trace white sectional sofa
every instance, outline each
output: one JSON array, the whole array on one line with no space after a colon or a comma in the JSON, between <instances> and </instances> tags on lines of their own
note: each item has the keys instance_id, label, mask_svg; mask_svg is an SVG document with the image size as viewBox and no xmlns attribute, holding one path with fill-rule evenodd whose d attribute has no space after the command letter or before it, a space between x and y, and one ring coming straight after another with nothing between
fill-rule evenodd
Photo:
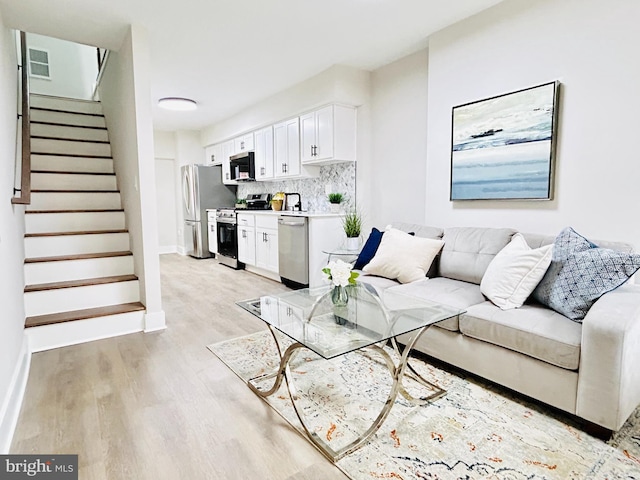
<instances>
[{"instance_id":1,"label":"white sectional sofa","mask_svg":"<svg viewBox=\"0 0 640 480\"><path fill-rule=\"evenodd\" d=\"M459 318L447 320L424 332L415 348L426 354L587 420L608 430L618 430L640 402L640 286L629 282L597 299L580 324L534 301L528 301L520 308L502 310L487 299L480 290L480 283L490 262L511 240L516 231L512 229L482 228L441 228L409 224L393 224L394 228L423 237L444 240L444 247L434 262L426 278L403 284L393 280L362 273L358 280L372 285L381 292L389 288L467 310ZM553 236L522 233L530 247L535 248L555 242ZM630 252L631 246L613 242L599 242L598 246Z\"/></svg>"}]
</instances>

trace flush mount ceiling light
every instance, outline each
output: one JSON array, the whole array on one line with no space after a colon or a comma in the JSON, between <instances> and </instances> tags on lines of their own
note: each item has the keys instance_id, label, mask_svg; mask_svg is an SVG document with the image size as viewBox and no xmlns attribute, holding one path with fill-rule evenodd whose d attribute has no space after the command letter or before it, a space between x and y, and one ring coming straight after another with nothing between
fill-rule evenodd
<instances>
[{"instance_id":1,"label":"flush mount ceiling light","mask_svg":"<svg viewBox=\"0 0 640 480\"><path fill-rule=\"evenodd\" d=\"M188 111L197 109L197 103L193 100L185 98L175 97L166 97L158 100L158 106L164 109L178 111Z\"/></svg>"}]
</instances>

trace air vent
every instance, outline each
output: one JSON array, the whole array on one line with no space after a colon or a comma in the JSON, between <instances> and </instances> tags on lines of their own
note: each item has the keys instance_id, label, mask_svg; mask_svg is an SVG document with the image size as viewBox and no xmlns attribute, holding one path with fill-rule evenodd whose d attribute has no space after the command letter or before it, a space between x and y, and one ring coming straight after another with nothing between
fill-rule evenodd
<instances>
[{"instance_id":1,"label":"air vent","mask_svg":"<svg viewBox=\"0 0 640 480\"><path fill-rule=\"evenodd\" d=\"M29 47L29 61L30 75L33 77L45 79L51 79L49 61L49 51L38 49Z\"/></svg>"}]
</instances>

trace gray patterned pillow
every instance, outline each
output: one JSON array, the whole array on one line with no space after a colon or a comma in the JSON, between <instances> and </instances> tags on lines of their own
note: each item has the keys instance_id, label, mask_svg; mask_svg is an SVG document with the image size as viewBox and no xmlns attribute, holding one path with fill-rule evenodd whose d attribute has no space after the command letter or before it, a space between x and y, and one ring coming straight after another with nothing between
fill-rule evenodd
<instances>
[{"instance_id":1,"label":"gray patterned pillow","mask_svg":"<svg viewBox=\"0 0 640 480\"><path fill-rule=\"evenodd\" d=\"M599 247L577 233L571 228L565 228L555 239L551 264L545 275L532 294L536 300L563 315L577 322L581 323L590 308L599 297L625 283L640 267L640 255L620 252Z\"/></svg>"}]
</instances>

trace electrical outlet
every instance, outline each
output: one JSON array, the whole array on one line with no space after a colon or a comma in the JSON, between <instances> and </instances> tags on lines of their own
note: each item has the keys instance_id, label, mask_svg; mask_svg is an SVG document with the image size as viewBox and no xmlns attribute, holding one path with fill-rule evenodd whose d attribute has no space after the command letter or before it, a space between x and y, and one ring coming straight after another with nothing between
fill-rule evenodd
<instances>
[{"instance_id":1,"label":"electrical outlet","mask_svg":"<svg viewBox=\"0 0 640 480\"><path fill-rule=\"evenodd\" d=\"M325 189L325 194L329 194L332 193L332 185L330 184L326 184Z\"/></svg>"}]
</instances>

